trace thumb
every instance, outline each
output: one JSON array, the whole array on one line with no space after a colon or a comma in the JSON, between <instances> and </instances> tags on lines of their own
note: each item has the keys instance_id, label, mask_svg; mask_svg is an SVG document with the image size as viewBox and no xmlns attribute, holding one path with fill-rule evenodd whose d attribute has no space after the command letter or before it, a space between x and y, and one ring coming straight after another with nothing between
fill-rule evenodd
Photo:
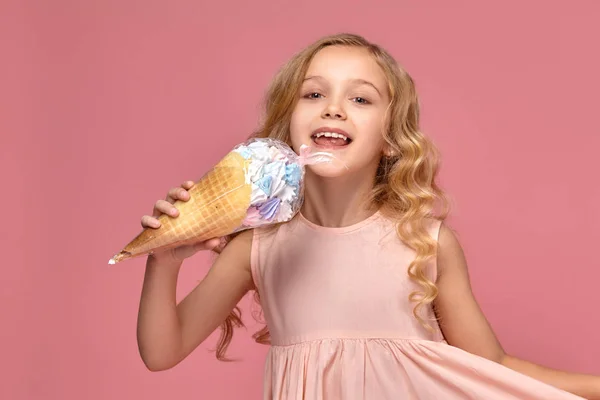
<instances>
[{"instance_id":1,"label":"thumb","mask_svg":"<svg viewBox=\"0 0 600 400\"><path fill-rule=\"evenodd\" d=\"M215 238L205 241L194 244L193 248L195 252L203 250L212 250L219 246L221 242L219 238Z\"/></svg>"}]
</instances>

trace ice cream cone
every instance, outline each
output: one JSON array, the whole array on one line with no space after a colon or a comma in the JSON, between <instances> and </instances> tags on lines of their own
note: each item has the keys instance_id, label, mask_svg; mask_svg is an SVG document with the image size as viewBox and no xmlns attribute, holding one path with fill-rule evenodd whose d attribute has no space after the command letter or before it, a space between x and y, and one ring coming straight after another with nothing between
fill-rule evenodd
<instances>
[{"instance_id":1,"label":"ice cream cone","mask_svg":"<svg viewBox=\"0 0 600 400\"><path fill-rule=\"evenodd\" d=\"M174 204L179 211L179 216L174 218L164 214L158 218L161 223L160 228L146 228L109 261L111 265L121 261L160 250L164 250L192 242L202 241L228 235L241 226L251 202L252 187L246 176L247 162L240 154L232 151L228 154L193 186L189 191L190 199L185 202L177 200Z\"/></svg>"}]
</instances>

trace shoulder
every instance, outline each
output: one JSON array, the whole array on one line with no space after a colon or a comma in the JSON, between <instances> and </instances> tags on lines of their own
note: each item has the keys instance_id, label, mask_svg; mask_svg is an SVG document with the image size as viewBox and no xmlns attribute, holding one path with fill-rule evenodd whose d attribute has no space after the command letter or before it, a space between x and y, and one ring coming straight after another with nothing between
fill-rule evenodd
<instances>
[{"instance_id":1,"label":"shoulder","mask_svg":"<svg viewBox=\"0 0 600 400\"><path fill-rule=\"evenodd\" d=\"M253 230L244 230L234 235L221 250L217 260L226 260L234 265L249 269L253 238Z\"/></svg>"},{"instance_id":2,"label":"shoulder","mask_svg":"<svg viewBox=\"0 0 600 400\"><path fill-rule=\"evenodd\" d=\"M405 236L411 237L411 235L413 228L411 225L412 221L408 223L388 214L380 213L378 220L379 221L380 235L382 239L393 235L394 240L399 240L406 245L403 240L409 240ZM449 229L442 219L434 217L426 217L418 221L419 228L432 239L437 244L441 238L445 243L448 241L446 237ZM400 230L404 232L404 234L400 234Z\"/></svg>"},{"instance_id":3,"label":"shoulder","mask_svg":"<svg viewBox=\"0 0 600 400\"><path fill-rule=\"evenodd\" d=\"M457 234L446 222L442 222L439 229L438 242L437 261L439 274L442 275L452 272L466 272L467 268L466 261L463 248Z\"/></svg>"},{"instance_id":4,"label":"shoulder","mask_svg":"<svg viewBox=\"0 0 600 400\"><path fill-rule=\"evenodd\" d=\"M243 250L245 248L251 248L252 243L253 239L253 230L244 230L238 233L233 234L223 247L217 252L222 253L228 248L234 247L239 250Z\"/></svg>"},{"instance_id":5,"label":"shoulder","mask_svg":"<svg viewBox=\"0 0 600 400\"><path fill-rule=\"evenodd\" d=\"M460 247L460 243L456 233L445 221L439 221L439 227L438 240L440 251L445 252L455 250Z\"/></svg>"},{"instance_id":6,"label":"shoulder","mask_svg":"<svg viewBox=\"0 0 600 400\"><path fill-rule=\"evenodd\" d=\"M283 235L284 236L290 231L290 227L293 221L288 222L279 224L267 225L259 227L252 229L252 240L256 246L271 245L278 238Z\"/></svg>"},{"instance_id":7,"label":"shoulder","mask_svg":"<svg viewBox=\"0 0 600 400\"><path fill-rule=\"evenodd\" d=\"M231 238L219 251L210 268L206 278L208 282L219 282L219 285L226 285L232 287L244 288L246 290L252 289L254 285L252 280L250 263L251 259L252 235L252 231L242 231Z\"/></svg>"},{"instance_id":8,"label":"shoulder","mask_svg":"<svg viewBox=\"0 0 600 400\"><path fill-rule=\"evenodd\" d=\"M248 266L256 289L261 291L263 275L266 266L272 264L273 260L277 260L281 255L280 249L278 245L282 240L280 237L281 228L285 224L278 224L274 225L270 225L254 228L245 232L246 237L242 239L245 243L245 254L248 254Z\"/></svg>"},{"instance_id":9,"label":"shoulder","mask_svg":"<svg viewBox=\"0 0 600 400\"><path fill-rule=\"evenodd\" d=\"M254 230L249 229L247 230L241 231L231 242L236 241L245 247L252 244L254 234Z\"/></svg>"}]
</instances>

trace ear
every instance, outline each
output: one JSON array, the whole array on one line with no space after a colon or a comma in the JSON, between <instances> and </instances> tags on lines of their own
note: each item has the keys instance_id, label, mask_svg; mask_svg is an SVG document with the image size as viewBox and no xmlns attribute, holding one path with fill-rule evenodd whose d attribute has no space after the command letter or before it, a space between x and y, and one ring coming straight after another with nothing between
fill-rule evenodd
<instances>
[{"instance_id":1,"label":"ear","mask_svg":"<svg viewBox=\"0 0 600 400\"><path fill-rule=\"evenodd\" d=\"M386 144L383 149L382 152L385 157L391 157L395 155L395 153L391 148L390 146Z\"/></svg>"}]
</instances>

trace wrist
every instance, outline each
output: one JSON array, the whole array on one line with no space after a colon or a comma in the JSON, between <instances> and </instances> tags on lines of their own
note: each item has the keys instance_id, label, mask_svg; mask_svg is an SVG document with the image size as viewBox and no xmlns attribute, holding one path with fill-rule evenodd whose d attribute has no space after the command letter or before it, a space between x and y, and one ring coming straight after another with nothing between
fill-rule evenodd
<instances>
[{"instance_id":1,"label":"wrist","mask_svg":"<svg viewBox=\"0 0 600 400\"><path fill-rule=\"evenodd\" d=\"M151 269L158 269L171 271L177 273L183 264L183 260L178 260L174 258L170 252L157 256L156 254L148 254L146 266Z\"/></svg>"}]
</instances>

